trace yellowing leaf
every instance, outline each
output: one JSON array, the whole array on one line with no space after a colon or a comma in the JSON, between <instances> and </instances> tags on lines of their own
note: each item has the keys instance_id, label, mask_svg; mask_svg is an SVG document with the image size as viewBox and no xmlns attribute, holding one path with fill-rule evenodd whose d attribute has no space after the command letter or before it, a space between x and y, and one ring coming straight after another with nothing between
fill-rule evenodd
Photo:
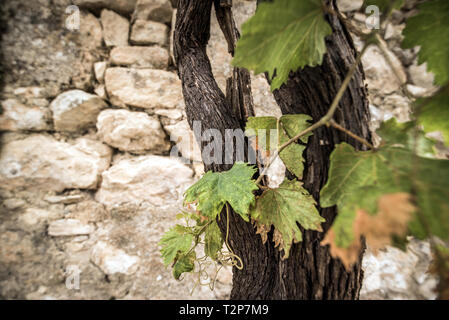
<instances>
[{"instance_id":1,"label":"yellowing leaf","mask_svg":"<svg viewBox=\"0 0 449 320\"><path fill-rule=\"evenodd\" d=\"M242 25L242 36L237 44L234 58L232 62L234 66L243 67L259 73L267 72L271 81L271 90L278 89L288 78L290 71L295 71L306 66L315 66L322 63L323 56L326 51L325 37L331 34L332 30L324 18L324 14L321 0L309 0L305 1L291 0L277 0L270 3L261 3L253 17Z\"/></svg>"},{"instance_id":2,"label":"yellowing leaf","mask_svg":"<svg viewBox=\"0 0 449 320\"><path fill-rule=\"evenodd\" d=\"M197 203L197 210L204 216L215 219L222 210L227 201L235 211L246 221L249 221L248 214L250 205L254 203L255 199L253 191L259 189L252 178L256 170L253 167L241 162L236 162L230 170L225 172L215 173L211 171L207 172L203 177L186 191L184 203Z\"/></svg>"},{"instance_id":3,"label":"yellowing leaf","mask_svg":"<svg viewBox=\"0 0 449 320\"><path fill-rule=\"evenodd\" d=\"M321 223L325 221L319 214L315 206L316 203L312 196L302 186L300 182L286 179L277 189L267 189L256 202L256 206L251 211L251 217L256 220L257 232L261 234L263 241L267 239L266 235L274 225L274 236L275 246L279 246L279 250L284 250L284 259L288 258L290 248L293 242L302 241L302 233L297 223L299 223L304 229L321 231Z\"/></svg>"},{"instance_id":4,"label":"yellowing leaf","mask_svg":"<svg viewBox=\"0 0 449 320\"><path fill-rule=\"evenodd\" d=\"M354 235L354 239L346 248L342 248L337 245L336 238L338 234L339 223L347 223L342 216L338 215L332 227L327 233L321 244L324 245L330 245L330 252L332 256L341 260L347 270L357 261L360 255L361 245L361 236L365 237L368 244L375 254L380 249L391 243L392 236L404 237L407 233L409 221L412 219L412 214L415 209L410 200L410 195L405 193L397 193L380 196L378 205L379 211L376 215L371 215L362 210L357 210L354 218L352 227Z\"/></svg>"}]
</instances>

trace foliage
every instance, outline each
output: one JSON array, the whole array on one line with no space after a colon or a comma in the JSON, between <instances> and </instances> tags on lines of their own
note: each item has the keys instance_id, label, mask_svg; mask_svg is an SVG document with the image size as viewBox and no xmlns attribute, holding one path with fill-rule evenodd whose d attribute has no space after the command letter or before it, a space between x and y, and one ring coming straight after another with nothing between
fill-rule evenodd
<instances>
[{"instance_id":1,"label":"foliage","mask_svg":"<svg viewBox=\"0 0 449 320\"><path fill-rule=\"evenodd\" d=\"M257 185L251 179L256 170L252 167L242 162L237 162L230 171L219 173L209 171L195 184L186 191L184 204L195 203L197 206L197 210L204 216L214 220L222 210L227 201L232 207L245 221L249 221L248 215L250 205L254 203L255 199L253 191L258 189Z\"/></svg>"},{"instance_id":2,"label":"foliage","mask_svg":"<svg viewBox=\"0 0 449 320\"><path fill-rule=\"evenodd\" d=\"M321 64L326 48L324 38L332 33L328 23L324 19L321 0L296 1L288 0L277 0L272 3L261 3L255 15L242 25L242 36L237 45L233 65L253 70L257 73L267 72L270 80L272 90L278 89L288 78L290 71L307 66L313 66Z\"/></svg>"},{"instance_id":3,"label":"foliage","mask_svg":"<svg viewBox=\"0 0 449 320\"><path fill-rule=\"evenodd\" d=\"M311 117L303 114L297 115L283 115L279 120L274 117L249 117L246 126L245 132L247 136L256 138L256 149L263 155L270 155L282 145L301 132L310 126L310 123ZM302 155L309 137L312 135L308 134L299 139L303 144L291 144L281 151L279 155L282 160L289 171L294 174L297 178L301 179L304 167L304 159Z\"/></svg>"},{"instance_id":4,"label":"foliage","mask_svg":"<svg viewBox=\"0 0 449 320\"><path fill-rule=\"evenodd\" d=\"M430 98L426 98L418 103L422 106L419 111L419 123L423 125L424 130L427 132L440 131L444 138L445 144L449 146L449 86L445 86L443 89L434 96Z\"/></svg>"},{"instance_id":5,"label":"foliage","mask_svg":"<svg viewBox=\"0 0 449 320\"><path fill-rule=\"evenodd\" d=\"M449 25L447 22L449 19L449 1L445 0L433 0L422 3L418 7L418 14L408 19L406 23L406 27L403 31L404 39L402 43L404 48L412 48L416 46L420 46L419 57L418 63L427 63L428 70L432 71L435 75L436 84L443 85L449 82Z\"/></svg>"},{"instance_id":6,"label":"foliage","mask_svg":"<svg viewBox=\"0 0 449 320\"><path fill-rule=\"evenodd\" d=\"M401 193L409 195L409 203L413 195L413 201L416 205L415 213L408 218L411 211L406 205L407 197L400 200L390 201L389 208L394 208L393 213L396 217L403 215L402 222L407 221L407 228L393 228L390 235L403 236L409 233L422 239L431 235L437 235L442 239L449 240L449 180L440 177L449 177L449 161L426 158L414 154L410 142L410 135L414 128L409 123L398 125L394 119L383 124L379 132L385 134L385 144L376 151L357 151L349 145L344 143L337 146L331 156L331 165L329 175L329 180L321 192L320 201L321 206L326 207L337 205L339 213L332 227L333 241L338 248L351 248L354 241L358 241L360 235L364 235L370 244L370 238L364 230L360 230L360 211L380 216L378 205L381 198L385 195L391 195ZM431 142L419 133L421 144L421 150L428 152ZM394 225L385 213L382 217L384 221L383 228ZM399 210L397 206L402 206L403 210ZM372 221L368 225L375 225ZM323 243L330 243L328 239Z\"/></svg>"},{"instance_id":7,"label":"foliage","mask_svg":"<svg viewBox=\"0 0 449 320\"><path fill-rule=\"evenodd\" d=\"M224 238L217 222L224 207L228 215L230 208L246 221L252 220L265 243L269 237L284 253L283 258L288 258L292 244L302 240L302 229L322 231L321 224L325 221L319 214L319 208L337 206L338 213L321 244L330 246L330 254L341 259L347 269L359 258L363 236L375 251L388 244L403 246L408 234L422 239L438 237L440 241L449 241L449 160L436 157L436 142L425 135L430 132L440 131L449 146L449 2L445 0L428 0L419 5L417 14L407 20L402 44L404 48L420 47L419 63L427 63L427 68L435 74L435 84L442 86L435 95L415 101L411 122L399 123L393 119L383 123L377 132L383 140L376 148L361 137L357 138L372 150L360 151L345 143L338 144L330 156L330 168L327 182L321 191L319 199L314 199L302 185L304 166L303 153L313 130L324 125L332 126L352 136L358 137L336 124L331 107L326 116L312 125L308 115L285 115L278 119L274 117L248 117L246 125L246 133L261 156L265 168L270 166L277 152L288 169L298 180L285 180L277 189L259 185L260 178L254 180L256 169L244 163L236 163L228 172L216 173L208 172L195 184L186 191L184 204L195 212L184 212L179 216L187 220L186 225L178 225L168 231L161 240L161 252L166 266L172 264L174 276L178 279L183 272L191 272L195 269L196 253L195 249L198 244L204 244L205 256L224 264L228 258L241 261L233 252L226 256L222 251L223 243L227 244L228 228ZM287 81L290 72L306 67L320 64L326 51L325 37L331 34L331 29L325 19L325 14L332 14L332 10L326 10L322 1L275 0L269 3L261 3L255 15L244 24L242 38L238 41L233 64L253 70L257 73L267 72L273 91ZM442 297L448 296L449 252L445 246L433 244L437 272L441 275L440 292ZM377 5L387 19L393 9L403 6L404 0L366 0L364 5ZM367 44L372 43L376 30L365 38ZM341 87L343 93L350 79L348 75ZM337 95L331 106L337 105L341 96Z\"/></svg>"},{"instance_id":8,"label":"foliage","mask_svg":"<svg viewBox=\"0 0 449 320\"><path fill-rule=\"evenodd\" d=\"M284 249L284 259L288 258L290 248L293 242L298 242L302 241L302 233L298 226L298 222L305 230L313 230L322 231L321 223L325 221L320 215L316 207L316 202L300 182L286 179L278 188L274 189L269 188L265 190L258 200L256 205L251 212L251 217L255 220L258 227L258 231L262 236L263 242L267 241L267 234L271 227L274 226L274 233L273 240L280 250Z\"/></svg>"}]
</instances>

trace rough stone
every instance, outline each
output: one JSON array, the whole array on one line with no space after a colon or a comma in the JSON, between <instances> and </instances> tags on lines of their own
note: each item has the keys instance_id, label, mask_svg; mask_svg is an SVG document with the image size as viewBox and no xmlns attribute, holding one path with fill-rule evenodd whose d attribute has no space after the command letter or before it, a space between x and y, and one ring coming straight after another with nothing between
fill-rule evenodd
<instances>
[{"instance_id":1,"label":"rough stone","mask_svg":"<svg viewBox=\"0 0 449 320\"><path fill-rule=\"evenodd\" d=\"M74 219L60 219L50 223L48 229L48 234L55 237L62 236L88 235L94 231L94 227L88 224L85 224L78 220Z\"/></svg>"},{"instance_id":2,"label":"rough stone","mask_svg":"<svg viewBox=\"0 0 449 320\"><path fill-rule=\"evenodd\" d=\"M364 280L360 295L361 299L436 299L435 289L437 282L436 276L429 274L428 271L432 257L429 243L416 240L412 240L407 247L407 253L396 248L390 247L382 251L376 256L368 249L363 260Z\"/></svg>"},{"instance_id":3,"label":"rough stone","mask_svg":"<svg viewBox=\"0 0 449 320\"><path fill-rule=\"evenodd\" d=\"M393 65L398 72L401 81L399 82L390 66L380 50L377 46L369 46L362 58L362 63L365 71L367 84L370 91L377 92L380 94L389 94L399 89L401 85L406 82L407 77L400 62L391 51L387 51Z\"/></svg>"},{"instance_id":4,"label":"rough stone","mask_svg":"<svg viewBox=\"0 0 449 320\"><path fill-rule=\"evenodd\" d=\"M170 134L170 140L176 143L177 150L181 153L184 158L198 162L202 161L201 155L201 151L197 143L193 133L187 121L184 120L173 125L164 126L165 130Z\"/></svg>"},{"instance_id":5,"label":"rough stone","mask_svg":"<svg viewBox=\"0 0 449 320\"><path fill-rule=\"evenodd\" d=\"M83 8L89 9L98 12L102 9L105 8L111 9L120 13L125 14L129 14L133 12L135 5L137 0L73 0L73 3Z\"/></svg>"},{"instance_id":6,"label":"rough stone","mask_svg":"<svg viewBox=\"0 0 449 320\"><path fill-rule=\"evenodd\" d=\"M414 64L409 67L408 70L412 84L427 89L432 89L434 86L433 81L434 83L434 75L430 72L427 71L427 65L428 64L424 63L420 65Z\"/></svg>"},{"instance_id":7,"label":"rough stone","mask_svg":"<svg viewBox=\"0 0 449 320\"><path fill-rule=\"evenodd\" d=\"M57 131L77 132L95 124L98 115L103 108L107 106L106 102L99 97L80 90L72 90L61 94L49 105L53 113L54 124Z\"/></svg>"},{"instance_id":8,"label":"rough stone","mask_svg":"<svg viewBox=\"0 0 449 320\"><path fill-rule=\"evenodd\" d=\"M117 273L132 274L136 272L138 266L139 258L136 256L130 256L124 251L120 249L116 248L105 242L99 241L93 248L91 254L91 258L92 262L98 266L105 274L110 275Z\"/></svg>"},{"instance_id":9,"label":"rough stone","mask_svg":"<svg viewBox=\"0 0 449 320\"><path fill-rule=\"evenodd\" d=\"M111 102L119 106L124 106L126 105L143 108L156 108L173 109L177 108L184 109L184 102L182 94L180 79L173 73L161 70L143 69L130 69L117 67L107 69L105 79L106 89Z\"/></svg>"},{"instance_id":10,"label":"rough stone","mask_svg":"<svg viewBox=\"0 0 449 320\"><path fill-rule=\"evenodd\" d=\"M62 218L62 212L57 212L49 210L45 210L36 208L27 208L24 213L19 216L19 220L21 227L29 231L36 230L43 227L45 223L47 223L52 220Z\"/></svg>"},{"instance_id":11,"label":"rough stone","mask_svg":"<svg viewBox=\"0 0 449 320\"><path fill-rule=\"evenodd\" d=\"M67 15L65 11L71 0L62 0L54 1L50 4L48 0L22 2L24 1L10 0L12 1L2 1L2 11L4 15L4 25L1 43L2 59L2 84L16 88L34 86L38 84L50 93L50 97L54 97L65 89L74 87L87 89L90 83L91 61L90 56L95 56L98 52L85 47L86 43L96 43L94 35L88 42L88 35L82 33L83 29L78 32L69 31L64 26ZM81 22L85 16L81 13Z\"/></svg>"},{"instance_id":12,"label":"rough stone","mask_svg":"<svg viewBox=\"0 0 449 320\"><path fill-rule=\"evenodd\" d=\"M93 200L87 200L78 203L69 205L65 207L66 218L76 219L80 221L85 224L92 222L96 223L104 220L110 217L109 213L102 204L97 202Z\"/></svg>"},{"instance_id":13,"label":"rough stone","mask_svg":"<svg viewBox=\"0 0 449 320\"><path fill-rule=\"evenodd\" d=\"M169 29L166 25L158 22L141 20L137 20L133 23L130 39L132 44L145 45L157 44L162 46L167 45L168 41L168 33Z\"/></svg>"},{"instance_id":14,"label":"rough stone","mask_svg":"<svg viewBox=\"0 0 449 320\"><path fill-rule=\"evenodd\" d=\"M158 120L152 118L143 112L132 112L125 110L111 110L103 110L98 117L97 127L99 138L104 142L111 146L123 151L139 154L149 151L157 153L162 153L167 151L170 146L166 140L166 136Z\"/></svg>"},{"instance_id":15,"label":"rough stone","mask_svg":"<svg viewBox=\"0 0 449 320\"><path fill-rule=\"evenodd\" d=\"M3 146L0 155L0 188L8 190L19 188L38 188L44 190L62 191L71 188L93 189L97 187L100 174L109 167L111 152L110 148L101 143L83 138L78 140L75 144L64 143L43 135L34 135L24 139L10 142Z\"/></svg>"},{"instance_id":16,"label":"rough stone","mask_svg":"<svg viewBox=\"0 0 449 320\"><path fill-rule=\"evenodd\" d=\"M104 77L107 66L107 62L105 61L99 61L101 62L96 62L94 65L94 71L95 77L99 83L103 83L104 81Z\"/></svg>"},{"instance_id":17,"label":"rough stone","mask_svg":"<svg viewBox=\"0 0 449 320\"><path fill-rule=\"evenodd\" d=\"M138 206L142 204L157 207L176 204L181 197L185 187L192 183L193 171L178 160L165 157L150 155L152 156L142 156L119 161L108 170L103 173L101 186L96 195L95 199L108 207L119 206L126 204L136 205Z\"/></svg>"},{"instance_id":18,"label":"rough stone","mask_svg":"<svg viewBox=\"0 0 449 320\"><path fill-rule=\"evenodd\" d=\"M111 46L128 46L128 37L130 25L128 20L111 10L104 9L101 13L101 22L103 29L103 35L105 43L108 47Z\"/></svg>"},{"instance_id":19,"label":"rough stone","mask_svg":"<svg viewBox=\"0 0 449 320\"><path fill-rule=\"evenodd\" d=\"M135 46L130 46L128 47L117 47L112 50L110 54L111 63L117 65L141 68L163 69L167 69L169 61L169 55L167 50L158 46L145 47Z\"/></svg>"},{"instance_id":20,"label":"rough stone","mask_svg":"<svg viewBox=\"0 0 449 320\"><path fill-rule=\"evenodd\" d=\"M79 31L80 35L80 41L83 47L90 49L94 49L102 47L103 41L103 33L101 25L98 19L92 14L87 12L81 11L80 18L80 27Z\"/></svg>"},{"instance_id":21,"label":"rough stone","mask_svg":"<svg viewBox=\"0 0 449 320\"><path fill-rule=\"evenodd\" d=\"M170 23L173 9L171 4L169 0L137 0L136 7L135 6L134 16L136 19L157 21L163 23Z\"/></svg>"},{"instance_id":22,"label":"rough stone","mask_svg":"<svg viewBox=\"0 0 449 320\"><path fill-rule=\"evenodd\" d=\"M44 108L35 106L27 106L14 99L9 99L1 102L3 112L0 116L0 131L17 131L21 130L42 131L50 129L49 120L51 116L48 110Z\"/></svg>"},{"instance_id":23,"label":"rough stone","mask_svg":"<svg viewBox=\"0 0 449 320\"><path fill-rule=\"evenodd\" d=\"M354 11L359 9L362 7L364 0L337 0L337 5L339 9L341 12L345 12Z\"/></svg>"}]
</instances>

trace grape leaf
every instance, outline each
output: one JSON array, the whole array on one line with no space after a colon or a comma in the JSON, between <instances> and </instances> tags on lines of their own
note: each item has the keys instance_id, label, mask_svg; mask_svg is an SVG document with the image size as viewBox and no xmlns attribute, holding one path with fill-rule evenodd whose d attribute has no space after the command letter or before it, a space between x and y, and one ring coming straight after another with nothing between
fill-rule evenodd
<instances>
[{"instance_id":1,"label":"grape leaf","mask_svg":"<svg viewBox=\"0 0 449 320\"><path fill-rule=\"evenodd\" d=\"M395 193L381 196L378 201L379 212L374 217L362 210L347 212L348 216L338 214L331 229L327 233L321 244L324 245L330 244L330 252L333 257L339 257L345 266L348 271L351 265L358 260L362 246L360 238L363 234L369 244L371 249L376 253L381 248L392 243L392 236L404 237L407 231L408 223L412 219L412 214L415 209L410 200L410 195L406 193ZM347 246L342 248L338 246L338 236L342 229L348 229L354 234L354 240Z\"/></svg>"},{"instance_id":2,"label":"grape leaf","mask_svg":"<svg viewBox=\"0 0 449 320\"><path fill-rule=\"evenodd\" d=\"M446 145L449 145L449 86L447 86L444 88L434 96L426 99L425 101L422 100L417 102L418 104L422 103L422 107L419 113L418 118L419 123L423 125L425 132L440 131L442 134Z\"/></svg>"},{"instance_id":3,"label":"grape leaf","mask_svg":"<svg viewBox=\"0 0 449 320\"><path fill-rule=\"evenodd\" d=\"M311 118L310 116L303 114L296 114L292 115L284 115L279 120L279 129L277 117L249 117L246 126L246 135L250 137L255 135L256 139L256 145L259 151L263 154L269 154L273 151L278 148L277 140L279 139L279 145L281 145L309 127ZM306 146L296 143L292 143L283 150L279 156L289 171L295 175L299 179L303 177L304 163L303 153ZM299 139L302 143L307 143L308 139L312 135L310 132Z\"/></svg>"},{"instance_id":4,"label":"grape leaf","mask_svg":"<svg viewBox=\"0 0 449 320\"><path fill-rule=\"evenodd\" d=\"M232 62L234 66L247 68L258 73L268 72L272 90L278 89L288 78L290 71L295 71L306 66L315 66L322 63L323 56L326 51L325 37L331 34L332 30L324 18L321 0L300 1L296 0L277 0L270 3L261 3L253 17L242 25L242 36L237 44L234 58Z\"/></svg>"},{"instance_id":5,"label":"grape leaf","mask_svg":"<svg viewBox=\"0 0 449 320\"><path fill-rule=\"evenodd\" d=\"M179 256L175 263L173 267L173 275L176 280L179 280L180 276L185 272L190 272L194 270L194 262L196 259L196 255L195 251L191 251L190 253L182 255Z\"/></svg>"},{"instance_id":6,"label":"grape leaf","mask_svg":"<svg viewBox=\"0 0 449 320\"><path fill-rule=\"evenodd\" d=\"M204 251L205 249L205 254L213 259L216 259L218 251L220 251L223 245L223 240L221 232L216 222L215 221L209 225L206 229L205 234L205 244Z\"/></svg>"},{"instance_id":7,"label":"grape leaf","mask_svg":"<svg viewBox=\"0 0 449 320\"><path fill-rule=\"evenodd\" d=\"M354 229L358 211L362 210L372 215L379 211L378 206L379 199L384 195L398 193L415 194L416 211L407 226L412 235L423 238L433 234L444 239L449 239L449 161L432 159L414 156L412 151L404 147L408 147L408 137L402 147L387 145L376 151L357 151L347 144L343 143L337 146L331 156L331 162L328 182L321 191L320 203L322 207L337 205L339 212L332 227L334 235L330 235L338 248L350 248L358 236ZM399 132L392 134L395 128L390 127L390 131L387 136L387 141L393 136L398 136ZM390 235L395 234L393 229Z\"/></svg>"},{"instance_id":8,"label":"grape leaf","mask_svg":"<svg viewBox=\"0 0 449 320\"><path fill-rule=\"evenodd\" d=\"M222 210L227 201L235 211L246 221L249 221L248 214L250 205L254 203L255 199L253 192L259 188L251 178L257 170L255 168L242 162L236 162L230 170L225 172L215 172L209 171L197 182L188 189L185 193L184 204L197 203L197 210L203 215L214 220Z\"/></svg>"},{"instance_id":9,"label":"grape leaf","mask_svg":"<svg viewBox=\"0 0 449 320\"><path fill-rule=\"evenodd\" d=\"M449 81L449 24L446 22L449 21L449 1L445 0L433 0L422 3L418 7L418 14L407 19L405 28L403 31L404 39L402 43L403 48L412 48L419 45L421 48L418 54L420 64L427 62L427 69L435 74L435 82L440 85L443 85Z\"/></svg>"},{"instance_id":10,"label":"grape leaf","mask_svg":"<svg viewBox=\"0 0 449 320\"><path fill-rule=\"evenodd\" d=\"M381 136L384 143L391 146L396 145L400 145L407 149L412 150L415 148L415 134L417 139L416 148L416 152L420 157L435 158L435 141L426 137L422 131L415 133L413 122L407 122L401 123L397 122L395 118L391 118L391 119L382 123L380 127L376 132Z\"/></svg>"},{"instance_id":11,"label":"grape leaf","mask_svg":"<svg viewBox=\"0 0 449 320\"><path fill-rule=\"evenodd\" d=\"M322 231L321 227L321 223L325 221L319 214L315 206L316 202L306 189L303 188L300 182L286 179L277 189L267 189L256 202L256 206L251 211L251 217L255 220L258 227L258 233L260 233L264 242L267 238L266 234L273 225L275 229L274 239L276 247L278 245L280 250L284 250L284 259L288 258L290 248L293 242L297 242L302 241L302 234L297 224L297 221L305 230L313 230Z\"/></svg>"},{"instance_id":12,"label":"grape leaf","mask_svg":"<svg viewBox=\"0 0 449 320\"><path fill-rule=\"evenodd\" d=\"M167 266L174 261L179 253L183 254L189 251L191 247L193 240L193 235L189 233L187 227L176 225L164 234L159 243L160 247L162 245L161 252L165 266Z\"/></svg>"}]
</instances>

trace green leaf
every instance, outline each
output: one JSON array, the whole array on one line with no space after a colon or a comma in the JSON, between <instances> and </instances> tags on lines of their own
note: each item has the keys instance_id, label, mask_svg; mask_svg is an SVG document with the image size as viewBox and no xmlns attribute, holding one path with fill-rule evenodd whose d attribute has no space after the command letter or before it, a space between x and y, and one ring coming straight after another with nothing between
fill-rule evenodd
<instances>
[{"instance_id":1,"label":"green leaf","mask_svg":"<svg viewBox=\"0 0 449 320\"><path fill-rule=\"evenodd\" d=\"M281 152L279 156L284 163L287 169L299 179L303 179L304 163L303 153L306 147L307 146L297 143L292 143ZM280 121L282 129L280 136L280 144L282 145L309 127L310 125L307 121L312 119L307 115L299 114L297 115L285 115L280 118ZM307 143L308 139L312 134L310 133L298 139L304 143Z\"/></svg>"},{"instance_id":2,"label":"green leaf","mask_svg":"<svg viewBox=\"0 0 449 320\"><path fill-rule=\"evenodd\" d=\"M319 214L315 206L316 203L312 196L303 188L301 183L293 180L291 181L286 179L277 189L268 189L260 196L251 212L251 217L257 221L258 228L260 233L268 232L273 225L275 229L274 239L276 246L280 244L280 249L284 249L284 259L288 258L290 248L293 242L302 241L302 234L297 224L298 222L305 230L316 230L321 231L321 223L325 221ZM266 235L262 234L262 238L266 241Z\"/></svg>"},{"instance_id":3,"label":"green leaf","mask_svg":"<svg viewBox=\"0 0 449 320\"><path fill-rule=\"evenodd\" d=\"M333 32L324 18L321 0L300 1L296 0L277 0L271 3L261 3L253 17L242 25L242 36L237 44L233 65L253 70L257 73L268 72L272 90L278 89L281 85L287 81L290 71L295 71L306 66L315 66L322 63L323 56L326 51L325 38Z\"/></svg>"},{"instance_id":4,"label":"green leaf","mask_svg":"<svg viewBox=\"0 0 449 320\"><path fill-rule=\"evenodd\" d=\"M257 139L257 147L260 151L264 152L268 151L272 151L277 148L277 132L276 134L278 120L274 117L268 116L262 117L248 117L246 124L245 130L245 134L249 137L255 136ZM271 139L275 139L275 141L271 141Z\"/></svg>"},{"instance_id":5,"label":"green leaf","mask_svg":"<svg viewBox=\"0 0 449 320\"><path fill-rule=\"evenodd\" d=\"M176 225L164 234L159 243L162 247L161 252L165 266L167 266L173 262L178 254L179 253L185 253L189 251L191 247L193 240L193 235L188 232L188 228L180 225Z\"/></svg>"},{"instance_id":6,"label":"green leaf","mask_svg":"<svg viewBox=\"0 0 449 320\"><path fill-rule=\"evenodd\" d=\"M386 146L376 151L357 151L345 142L337 146L331 156L329 178L327 183L321 191L320 202L322 207L338 206L339 212L332 227L335 233L335 243L340 247L348 247L354 239L353 224L358 208L373 214L377 212L377 202L382 195L398 193L416 194L416 201L417 210L408 227L412 234L421 238L431 235L436 235L444 239L449 239L449 161L424 158L413 155L412 151L402 147Z\"/></svg>"},{"instance_id":7,"label":"green leaf","mask_svg":"<svg viewBox=\"0 0 449 320\"><path fill-rule=\"evenodd\" d=\"M185 272L190 272L194 270L194 263L196 259L196 256L195 251L193 251L186 255L180 255L176 261L173 267L173 275L176 280L179 280L180 276Z\"/></svg>"},{"instance_id":8,"label":"green leaf","mask_svg":"<svg viewBox=\"0 0 449 320\"><path fill-rule=\"evenodd\" d=\"M416 201L419 208L419 214L411 223L409 227L412 234L417 237L423 239L433 235L445 240L449 240L449 160L424 159L420 159L415 170L412 168L410 175L411 179L416 179L415 183L416 193ZM417 171L415 176L414 171Z\"/></svg>"},{"instance_id":9,"label":"green leaf","mask_svg":"<svg viewBox=\"0 0 449 320\"><path fill-rule=\"evenodd\" d=\"M427 69L435 74L435 83L442 85L449 81L449 1L445 0L433 0L422 3L418 7L418 14L410 18L406 22L406 26L403 31L404 39L401 45L405 48L412 48L419 45L421 48L418 54L420 64L427 62Z\"/></svg>"},{"instance_id":10,"label":"green leaf","mask_svg":"<svg viewBox=\"0 0 449 320\"><path fill-rule=\"evenodd\" d=\"M247 136L251 136L255 135L257 139L257 147L261 152L273 151L289 140L309 127L311 125L308 121L312 119L309 115L301 114L283 115L279 120L279 129L277 117L249 117L246 126L246 132ZM303 153L306 146L296 143L292 143L281 152L279 156L289 171L295 175L299 179L303 177L304 163ZM307 143L308 139L313 133L308 133L299 139L302 143ZM279 135L279 146L277 143ZM275 133L278 128L277 134L272 134Z\"/></svg>"},{"instance_id":11,"label":"green leaf","mask_svg":"<svg viewBox=\"0 0 449 320\"><path fill-rule=\"evenodd\" d=\"M423 102L423 100L418 101L418 104L423 103L423 107L421 109L419 113L418 118L419 123L423 125L425 132L441 131L446 145L449 145L449 86L447 86L434 96L427 98Z\"/></svg>"},{"instance_id":12,"label":"green leaf","mask_svg":"<svg viewBox=\"0 0 449 320\"><path fill-rule=\"evenodd\" d=\"M389 120L382 123L380 127L376 132L382 137L382 141L388 145L392 146L396 145L400 145L409 150L414 150L415 146L415 134L417 139L416 144L416 151L418 155L423 157L434 158L435 154L435 141L426 137L423 132L419 131L416 135L413 122L405 122L401 123L397 122L395 118Z\"/></svg>"},{"instance_id":13,"label":"green leaf","mask_svg":"<svg viewBox=\"0 0 449 320\"><path fill-rule=\"evenodd\" d=\"M184 203L197 203L197 209L204 216L215 219L222 210L227 201L235 211L246 221L249 221L248 214L250 205L254 203L255 199L253 192L258 189L252 177L256 171L255 168L242 162L236 162L230 170L225 172L215 173L211 171L207 172L203 177L186 191L185 196Z\"/></svg>"},{"instance_id":14,"label":"green leaf","mask_svg":"<svg viewBox=\"0 0 449 320\"><path fill-rule=\"evenodd\" d=\"M365 8L371 5L373 5L378 6L381 13L389 13L386 11L395 9L399 10L404 4L404 0L365 0L364 4L364 8Z\"/></svg>"},{"instance_id":15,"label":"green leaf","mask_svg":"<svg viewBox=\"0 0 449 320\"><path fill-rule=\"evenodd\" d=\"M204 251L205 249L205 254L215 260L217 258L217 254L221 249L223 245L223 240L221 232L216 222L215 221L209 225L206 229L205 234L205 244Z\"/></svg>"}]
</instances>

